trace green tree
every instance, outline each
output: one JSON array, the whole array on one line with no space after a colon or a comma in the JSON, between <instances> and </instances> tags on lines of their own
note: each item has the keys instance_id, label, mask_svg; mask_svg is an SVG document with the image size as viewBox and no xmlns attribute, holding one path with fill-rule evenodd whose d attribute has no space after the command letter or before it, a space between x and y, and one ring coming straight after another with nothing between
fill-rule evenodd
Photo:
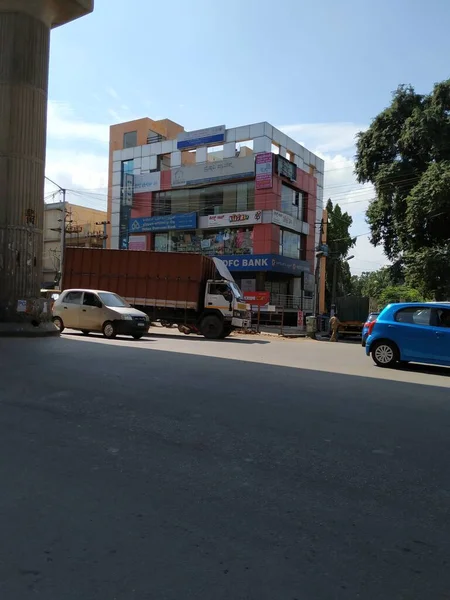
<instances>
[{"instance_id":1,"label":"green tree","mask_svg":"<svg viewBox=\"0 0 450 600\"><path fill-rule=\"evenodd\" d=\"M394 281L389 266L376 271L368 272L364 272L359 276L352 276L352 294L368 297L378 301L381 294L386 288L393 285Z\"/></svg>"},{"instance_id":2,"label":"green tree","mask_svg":"<svg viewBox=\"0 0 450 600\"><path fill-rule=\"evenodd\" d=\"M351 216L346 212L343 213L341 208L338 204L334 205L329 199L326 207L328 212L327 242L329 250L329 258L327 261L326 284L326 302L329 307L331 304L333 279L335 266L336 266L336 297L342 296L352 292L352 288L351 274L348 262L344 261L349 251L356 243L356 239L350 235L349 231L353 221Z\"/></svg>"},{"instance_id":3,"label":"green tree","mask_svg":"<svg viewBox=\"0 0 450 600\"><path fill-rule=\"evenodd\" d=\"M422 294L417 290L409 287L405 285L406 286L389 286L382 291L378 299L379 307L380 309L388 304L398 302L420 302L424 300Z\"/></svg>"},{"instance_id":4,"label":"green tree","mask_svg":"<svg viewBox=\"0 0 450 600\"><path fill-rule=\"evenodd\" d=\"M404 267L405 281L419 288L424 295L440 299L450 297L450 269L444 265L449 265L450 213L450 79L435 85L430 95L417 94L411 86L401 86L394 92L391 104L375 118L367 131L358 134L355 172L360 183L373 183L376 193L376 199L372 201L367 211L367 219L371 232L371 240L374 245L382 244L387 257L394 262L394 267Z\"/></svg>"}]
</instances>

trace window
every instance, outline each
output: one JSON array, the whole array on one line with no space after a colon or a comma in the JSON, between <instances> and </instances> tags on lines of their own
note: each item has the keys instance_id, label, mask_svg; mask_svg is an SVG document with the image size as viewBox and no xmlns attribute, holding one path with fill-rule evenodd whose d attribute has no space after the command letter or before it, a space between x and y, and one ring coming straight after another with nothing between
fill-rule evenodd
<instances>
[{"instance_id":1,"label":"window","mask_svg":"<svg viewBox=\"0 0 450 600\"><path fill-rule=\"evenodd\" d=\"M91 292L85 292L84 294L83 301L83 305L86 306L101 308L102 305L100 300L97 295Z\"/></svg>"},{"instance_id":2,"label":"window","mask_svg":"<svg viewBox=\"0 0 450 600\"><path fill-rule=\"evenodd\" d=\"M108 292L100 292L99 295L102 302L108 307L129 307L130 305L122 298L116 294Z\"/></svg>"},{"instance_id":3,"label":"window","mask_svg":"<svg viewBox=\"0 0 450 600\"><path fill-rule=\"evenodd\" d=\"M425 326L430 325L431 309L427 307L408 307L398 311L395 316L395 321L402 323L420 325Z\"/></svg>"},{"instance_id":4,"label":"window","mask_svg":"<svg viewBox=\"0 0 450 600\"><path fill-rule=\"evenodd\" d=\"M124 149L129 148L133 148L137 146L137 131L134 131L130 132L124 133L123 138L123 147Z\"/></svg>"},{"instance_id":5,"label":"window","mask_svg":"<svg viewBox=\"0 0 450 600\"><path fill-rule=\"evenodd\" d=\"M304 200L303 196L303 192L294 189L282 183L281 200L281 211L294 217L303 221Z\"/></svg>"},{"instance_id":6,"label":"window","mask_svg":"<svg viewBox=\"0 0 450 600\"><path fill-rule=\"evenodd\" d=\"M299 259L301 251L301 238L300 234L284 230L280 228L280 235L279 254L282 256L289 257L295 259Z\"/></svg>"},{"instance_id":7,"label":"window","mask_svg":"<svg viewBox=\"0 0 450 600\"><path fill-rule=\"evenodd\" d=\"M433 321L437 324L434 326L439 327L450 328L450 309L436 309L433 313Z\"/></svg>"},{"instance_id":8,"label":"window","mask_svg":"<svg viewBox=\"0 0 450 600\"><path fill-rule=\"evenodd\" d=\"M63 300L63 302L71 304L81 304L82 292L80 291L71 291L66 294Z\"/></svg>"},{"instance_id":9,"label":"window","mask_svg":"<svg viewBox=\"0 0 450 600\"><path fill-rule=\"evenodd\" d=\"M154 215L157 216L198 211L200 215L209 215L254 210L254 182L244 182L236 184L222 184L198 188L187 188L154 193Z\"/></svg>"}]
</instances>

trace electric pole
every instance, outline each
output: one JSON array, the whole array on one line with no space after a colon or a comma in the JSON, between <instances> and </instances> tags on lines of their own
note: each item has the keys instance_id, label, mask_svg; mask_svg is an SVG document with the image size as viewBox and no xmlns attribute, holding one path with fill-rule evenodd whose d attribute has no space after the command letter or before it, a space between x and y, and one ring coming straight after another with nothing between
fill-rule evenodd
<instances>
[{"instance_id":1,"label":"electric pole","mask_svg":"<svg viewBox=\"0 0 450 600\"><path fill-rule=\"evenodd\" d=\"M103 238L102 236L103 242L103 249L106 249L106 241L108 237L107 232L107 225L111 224L110 223L110 221L100 221L102 222L97 222L94 224L99 225L103 225Z\"/></svg>"}]
</instances>

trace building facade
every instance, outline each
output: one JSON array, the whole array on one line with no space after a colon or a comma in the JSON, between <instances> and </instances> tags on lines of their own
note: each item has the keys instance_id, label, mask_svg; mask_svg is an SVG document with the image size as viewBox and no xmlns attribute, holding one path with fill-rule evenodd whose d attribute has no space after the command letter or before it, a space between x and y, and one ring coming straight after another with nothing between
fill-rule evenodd
<instances>
[{"instance_id":1,"label":"building facade","mask_svg":"<svg viewBox=\"0 0 450 600\"><path fill-rule=\"evenodd\" d=\"M96 224L106 222L107 212L66 202L65 227L65 246L94 247L102 248L106 241L104 226ZM45 203L44 214L43 271L41 281L41 288L52 288L59 283L58 279L61 268L61 249L63 242L62 230L64 207L63 202Z\"/></svg>"},{"instance_id":2,"label":"building facade","mask_svg":"<svg viewBox=\"0 0 450 600\"><path fill-rule=\"evenodd\" d=\"M268 123L264 122L231 129L219 126L189 133L173 121L142 120L111 126L110 147L108 218L111 222L111 234L108 240L109 248L185 252L199 252L223 259L244 291L267 291L272 294L274 303L294 307L311 305L315 286L315 249L319 242L320 228L316 226L322 215L324 163L321 159Z\"/></svg>"}]
</instances>

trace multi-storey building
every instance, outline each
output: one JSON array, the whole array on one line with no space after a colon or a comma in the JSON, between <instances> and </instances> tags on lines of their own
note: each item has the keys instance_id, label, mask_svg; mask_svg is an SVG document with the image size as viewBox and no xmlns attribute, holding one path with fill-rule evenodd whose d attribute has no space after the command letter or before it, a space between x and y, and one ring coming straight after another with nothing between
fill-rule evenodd
<instances>
[{"instance_id":1,"label":"multi-storey building","mask_svg":"<svg viewBox=\"0 0 450 600\"><path fill-rule=\"evenodd\" d=\"M42 287L49 288L59 285L59 275L61 271L61 251L62 245L68 246L91 247L103 247L105 240L104 226L100 223L106 222L106 212L71 203L65 203L65 220L64 217L64 204L61 202L45 203L44 212L44 237ZM63 219L65 223L65 236L63 236Z\"/></svg>"},{"instance_id":2,"label":"multi-storey building","mask_svg":"<svg viewBox=\"0 0 450 600\"><path fill-rule=\"evenodd\" d=\"M156 121L142 119L110 127L110 146L108 217L111 223L108 247L125 249L185 252L198 252L222 257L244 291L270 291L278 303L293 307L306 304L312 309L312 297L315 285L315 250L319 242L320 229L316 224L322 217L324 161L267 122L229 129L219 126L187 133L180 125L168 120ZM302 298L301 302L293 302L292 298Z\"/></svg>"}]
</instances>

